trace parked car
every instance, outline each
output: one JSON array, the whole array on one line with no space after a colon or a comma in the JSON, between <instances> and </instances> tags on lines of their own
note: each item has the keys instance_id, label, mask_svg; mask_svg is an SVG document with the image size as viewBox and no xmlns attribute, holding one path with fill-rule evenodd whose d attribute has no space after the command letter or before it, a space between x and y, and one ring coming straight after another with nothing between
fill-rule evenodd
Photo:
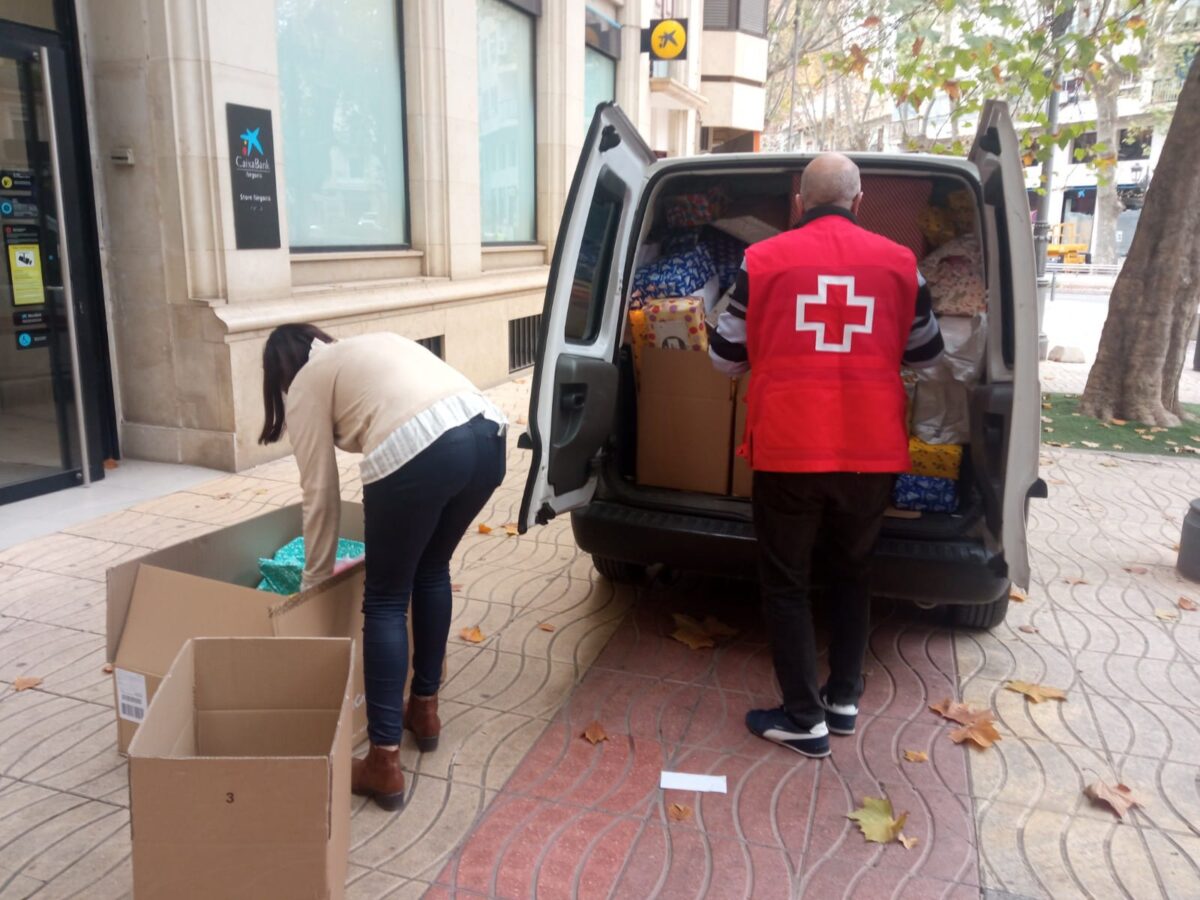
<instances>
[{"instance_id":1,"label":"parked car","mask_svg":"<svg viewBox=\"0 0 1200 900\"><path fill-rule=\"evenodd\" d=\"M578 546L592 555L599 574L615 580L636 578L650 563L719 574L754 574L754 534L749 499L645 486L636 481L637 391L629 344L628 319L635 262L662 220L663 202L683 189L725 188L727 194L788 195L792 179L812 156L801 154L734 154L658 159L618 107L605 103L595 113L566 204L551 267L533 381L528 430L521 442L533 455L519 520L521 532L569 512ZM1012 585L1028 586L1027 510L1030 497L1046 496L1038 472L1040 429L1037 302L1033 248L1019 144L1006 105L989 101L983 111L968 159L928 155L854 154L869 197L872 184L932 183L967 190L974 201L986 289L986 339L978 380L968 387L970 432L957 512L887 519L878 545L875 592L928 606L945 605L956 624L987 628L1004 620Z\"/></svg>"}]
</instances>

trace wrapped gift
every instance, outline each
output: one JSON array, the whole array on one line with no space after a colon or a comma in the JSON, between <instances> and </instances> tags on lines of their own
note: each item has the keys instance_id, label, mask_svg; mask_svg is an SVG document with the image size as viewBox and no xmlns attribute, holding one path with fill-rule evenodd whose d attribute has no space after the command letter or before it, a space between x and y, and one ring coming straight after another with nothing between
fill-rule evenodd
<instances>
[{"instance_id":1,"label":"wrapped gift","mask_svg":"<svg viewBox=\"0 0 1200 900\"><path fill-rule=\"evenodd\" d=\"M978 236L971 234L965 234L947 241L922 259L919 268L929 287L935 312L940 315L974 316L987 310L987 291L983 276L982 250Z\"/></svg>"},{"instance_id":2,"label":"wrapped gift","mask_svg":"<svg viewBox=\"0 0 1200 900\"><path fill-rule=\"evenodd\" d=\"M929 444L913 436L909 442L909 450L911 461L910 473L915 475L954 480L959 478L963 454L963 446L955 444Z\"/></svg>"},{"instance_id":3,"label":"wrapped gift","mask_svg":"<svg viewBox=\"0 0 1200 900\"><path fill-rule=\"evenodd\" d=\"M956 511L958 502L957 482L950 479L908 474L902 474L897 477L893 492L893 504L897 509L914 511L951 513Z\"/></svg>"},{"instance_id":4,"label":"wrapped gift","mask_svg":"<svg viewBox=\"0 0 1200 900\"><path fill-rule=\"evenodd\" d=\"M746 243L716 229L707 229L705 240L711 258L716 269L720 293L724 293L733 287L747 247Z\"/></svg>"},{"instance_id":5,"label":"wrapped gift","mask_svg":"<svg viewBox=\"0 0 1200 900\"><path fill-rule=\"evenodd\" d=\"M704 244L699 244L694 249L681 253L663 256L644 266L635 273L632 286L634 294L643 300L684 297L699 292L710 279L717 273L708 250Z\"/></svg>"},{"instance_id":6,"label":"wrapped gift","mask_svg":"<svg viewBox=\"0 0 1200 900\"><path fill-rule=\"evenodd\" d=\"M632 349L635 371L640 377L642 352L649 342L649 332L645 309L634 309L629 312L630 332L630 342Z\"/></svg>"},{"instance_id":7,"label":"wrapped gift","mask_svg":"<svg viewBox=\"0 0 1200 900\"><path fill-rule=\"evenodd\" d=\"M694 250L700 242L701 234L699 229L688 229L669 232L661 241L661 253L665 256L684 254Z\"/></svg>"},{"instance_id":8,"label":"wrapped gift","mask_svg":"<svg viewBox=\"0 0 1200 900\"><path fill-rule=\"evenodd\" d=\"M690 228L705 225L720 217L724 199L723 195L718 188L706 191L685 193L666 200L666 222L672 228Z\"/></svg>"},{"instance_id":9,"label":"wrapped gift","mask_svg":"<svg viewBox=\"0 0 1200 900\"><path fill-rule=\"evenodd\" d=\"M708 348L707 334L704 317L705 313L702 300L693 296L652 301L644 306L647 334L646 345L657 349L679 349L706 352Z\"/></svg>"}]
</instances>

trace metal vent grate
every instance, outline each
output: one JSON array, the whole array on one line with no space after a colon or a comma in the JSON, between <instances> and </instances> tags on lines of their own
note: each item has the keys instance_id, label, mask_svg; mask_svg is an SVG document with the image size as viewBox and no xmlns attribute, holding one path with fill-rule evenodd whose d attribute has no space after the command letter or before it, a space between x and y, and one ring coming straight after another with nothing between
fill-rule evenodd
<instances>
[{"instance_id":1,"label":"metal vent grate","mask_svg":"<svg viewBox=\"0 0 1200 900\"><path fill-rule=\"evenodd\" d=\"M444 335L437 335L417 340L416 342L430 351L440 359L445 360Z\"/></svg>"},{"instance_id":2,"label":"metal vent grate","mask_svg":"<svg viewBox=\"0 0 1200 900\"><path fill-rule=\"evenodd\" d=\"M509 369L510 373L532 366L535 362L538 349L538 336L540 328L541 313L516 319L510 320L508 324L509 348Z\"/></svg>"}]
</instances>

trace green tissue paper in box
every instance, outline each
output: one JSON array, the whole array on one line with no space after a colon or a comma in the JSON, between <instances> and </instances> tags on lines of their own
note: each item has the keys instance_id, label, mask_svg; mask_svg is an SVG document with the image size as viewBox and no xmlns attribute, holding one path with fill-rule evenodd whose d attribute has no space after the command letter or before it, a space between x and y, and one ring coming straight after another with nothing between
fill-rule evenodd
<instances>
[{"instance_id":1,"label":"green tissue paper in box","mask_svg":"<svg viewBox=\"0 0 1200 900\"><path fill-rule=\"evenodd\" d=\"M268 591L284 595L290 595L300 591L305 562L305 550L303 537L297 537L276 552L272 559L259 558L259 569L263 580L257 586L259 590ZM337 561L362 557L365 553L365 545L361 542L345 539L339 539L336 554Z\"/></svg>"}]
</instances>

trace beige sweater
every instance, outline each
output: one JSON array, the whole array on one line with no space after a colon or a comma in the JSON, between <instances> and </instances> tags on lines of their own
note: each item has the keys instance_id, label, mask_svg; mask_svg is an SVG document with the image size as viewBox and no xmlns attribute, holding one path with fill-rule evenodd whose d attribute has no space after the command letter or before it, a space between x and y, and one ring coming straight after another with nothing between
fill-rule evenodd
<instances>
[{"instance_id":1,"label":"beige sweater","mask_svg":"<svg viewBox=\"0 0 1200 900\"><path fill-rule=\"evenodd\" d=\"M313 585L333 572L340 527L340 484L334 449L369 455L397 429L439 401L457 394L477 391L468 379L421 346L393 333L377 333L340 340L332 344L316 343L309 359L294 378L285 402L286 427L300 471L303 500L303 523L306 548L304 587Z\"/></svg>"}]
</instances>

